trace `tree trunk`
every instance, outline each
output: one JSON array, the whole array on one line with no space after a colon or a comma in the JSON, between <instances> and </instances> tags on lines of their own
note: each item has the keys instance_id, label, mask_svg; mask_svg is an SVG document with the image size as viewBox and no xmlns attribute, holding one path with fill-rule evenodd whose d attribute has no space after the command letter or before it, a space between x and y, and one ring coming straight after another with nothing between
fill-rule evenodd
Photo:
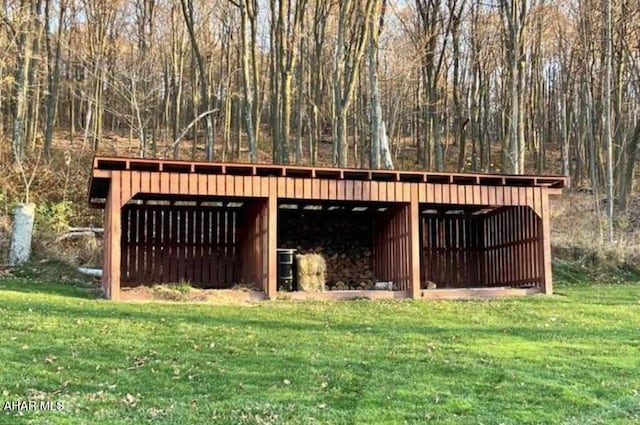
<instances>
[{"instance_id":1,"label":"tree trunk","mask_svg":"<svg viewBox=\"0 0 640 425\"><path fill-rule=\"evenodd\" d=\"M251 85L256 82L251 79L252 69L249 58L250 45L249 36L249 13L248 9L252 0L240 0L241 19L242 49L242 69L244 100L244 115L245 129L247 134L249 147L249 158L252 163L257 162L257 142L256 133L257 129L254 126L256 122L254 115L254 104L257 100L253 98L256 88Z\"/></svg>"},{"instance_id":2,"label":"tree trunk","mask_svg":"<svg viewBox=\"0 0 640 425\"><path fill-rule=\"evenodd\" d=\"M378 76L378 52L379 38L382 28L377 25L371 25L368 54L369 69L370 99L369 105L370 109L370 168L375 169L380 168L380 161L382 125L382 110L380 96Z\"/></svg>"},{"instance_id":3,"label":"tree trunk","mask_svg":"<svg viewBox=\"0 0 640 425\"><path fill-rule=\"evenodd\" d=\"M182 10L190 40L192 50L200 77L199 79L200 115L210 110L208 80L204 60L200 51L197 40L195 35L193 5L192 0L181 0ZM215 139L213 119L211 114L207 114L204 118L205 122L205 153L207 161L212 161L214 157L214 149Z\"/></svg>"},{"instance_id":4,"label":"tree trunk","mask_svg":"<svg viewBox=\"0 0 640 425\"><path fill-rule=\"evenodd\" d=\"M299 57L297 77L298 81L296 97L296 109L298 112L296 120L296 145L295 160L298 165L302 163L303 159L303 126L306 115L306 111L303 102L303 98L305 83L304 79L305 75L305 62L304 60L306 52L304 38L301 38L299 45Z\"/></svg>"},{"instance_id":5,"label":"tree trunk","mask_svg":"<svg viewBox=\"0 0 640 425\"><path fill-rule=\"evenodd\" d=\"M603 0L603 4L605 11L605 26L604 30L605 58L605 75L604 94L603 133L604 145L606 153L606 178L607 200L608 238L611 244L614 239L614 218L613 155L612 139L611 116L611 98L612 76L612 9L611 0Z\"/></svg>"},{"instance_id":6,"label":"tree trunk","mask_svg":"<svg viewBox=\"0 0 640 425\"><path fill-rule=\"evenodd\" d=\"M33 7L28 0L22 0L21 5L21 9L27 14L25 18L26 26L23 31L18 34L17 39L18 54L15 78L15 95L16 101L14 122L13 123L13 138L12 149L15 162L22 162L25 151L26 124L29 88L28 84L32 60L32 31Z\"/></svg>"},{"instance_id":7,"label":"tree trunk","mask_svg":"<svg viewBox=\"0 0 640 425\"><path fill-rule=\"evenodd\" d=\"M183 29L178 30L177 13L174 6L171 7L171 35L172 39L171 56L171 101L172 141L177 140L181 132L182 114L183 79L184 69ZM173 151L173 158L177 160L180 156L180 144L175 144Z\"/></svg>"},{"instance_id":8,"label":"tree trunk","mask_svg":"<svg viewBox=\"0 0 640 425\"><path fill-rule=\"evenodd\" d=\"M618 208L622 211L627 209L629 196L633 193L634 173L638 150L640 143L640 120L638 120L632 135L628 139L625 144L626 161L623 176L618 192L618 197L617 202Z\"/></svg>"},{"instance_id":9,"label":"tree trunk","mask_svg":"<svg viewBox=\"0 0 640 425\"><path fill-rule=\"evenodd\" d=\"M364 21L359 21L354 31L348 28L348 16L354 4L352 0L345 0L340 3L338 30L334 59L333 79L334 89L334 123L333 127L334 139L334 150L335 154L334 161L339 167L348 167L347 113L353 100L356 85L360 72L360 68L365 49L368 44L371 22L379 16L382 0L367 0L364 10L359 11L365 15ZM345 40L348 33L354 36L353 40Z\"/></svg>"}]
</instances>

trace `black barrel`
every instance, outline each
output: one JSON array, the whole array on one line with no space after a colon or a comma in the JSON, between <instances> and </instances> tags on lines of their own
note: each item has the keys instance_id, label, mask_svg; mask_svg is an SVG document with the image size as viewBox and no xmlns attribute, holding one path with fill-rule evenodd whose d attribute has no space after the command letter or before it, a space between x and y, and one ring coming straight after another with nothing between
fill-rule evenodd
<instances>
[{"instance_id":1,"label":"black barrel","mask_svg":"<svg viewBox=\"0 0 640 425\"><path fill-rule=\"evenodd\" d=\"M293 283L294 279L294 257L295 249L277 249L277 259L278 263L277 276L278 279L277 284L277 289L284 291L293 291L294 287Z\"/></svg>"}]
</instances>

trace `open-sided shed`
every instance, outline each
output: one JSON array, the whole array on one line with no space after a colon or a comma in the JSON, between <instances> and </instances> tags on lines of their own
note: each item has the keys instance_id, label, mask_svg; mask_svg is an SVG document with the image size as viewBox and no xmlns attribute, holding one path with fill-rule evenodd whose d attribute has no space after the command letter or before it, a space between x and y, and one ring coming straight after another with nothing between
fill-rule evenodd
<instances>
[{"instance_id":1,"label":"open-sided shed","mask_svg":"<svg viewBox=\"0 0 640 425\"><path fill-rule=\"evenodd\" d=\"M454 297L476 295L509 295L552 292L550 245L549 196L560 194L565 183L563 177L440 173L199 162L102 157L95 157L89 199L91 206L105 209L105 240L103 274L103 287L108 298L119 299L122 287L185 281L202 288L229 288L239 283L252 285L270 298L277 296L277 251L286 236L288 243L300 244L314 237L321 243L328 223L342 223L346 238L357 240L368 253L369 265L378 280L393 282L393 291L354 290L292 295L337 298L357 296L382 297ZM297 232L285 232L294 226ZM310 226L300 226L306 219Z\"/></svg>"}]
</instances>

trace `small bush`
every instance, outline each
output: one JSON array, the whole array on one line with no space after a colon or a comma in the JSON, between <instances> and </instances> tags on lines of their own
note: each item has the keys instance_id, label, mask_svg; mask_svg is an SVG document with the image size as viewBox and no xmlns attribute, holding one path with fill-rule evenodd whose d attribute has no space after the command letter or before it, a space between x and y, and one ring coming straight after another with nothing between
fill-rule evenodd
<instances>
[{"instance_id":1,"label":"small bush","mask_svg":"<svg viewBox=\"0 0 640 425\"><path fill-rule=\"evenodd\" d=\"M51 234L56 234L68 230L70 226L70 221L74 214L72 204L73 203L66 201L60 202L46 202L38 204L36 211L36 228L39 233L44 235Z\"/></svg>"}]
</instances>

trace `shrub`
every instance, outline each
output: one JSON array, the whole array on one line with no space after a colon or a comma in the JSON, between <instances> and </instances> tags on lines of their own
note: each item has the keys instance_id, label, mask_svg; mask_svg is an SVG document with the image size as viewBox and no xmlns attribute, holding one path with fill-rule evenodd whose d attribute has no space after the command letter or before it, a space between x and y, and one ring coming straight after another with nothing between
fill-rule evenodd
<instances>
[{"instance_id":1,"label":"shrub","mask_svg":"<svg viewBox=\"0 0 640 425\"><path fill-rule=\"evenodd\" d=\"M74 213L72 203L67 201L60 202L45 202L38 205L36 209L36 228L39 233L44 234L56 234L68 230L70 227L70 221Z\"/></svg>"}]
</instances>

